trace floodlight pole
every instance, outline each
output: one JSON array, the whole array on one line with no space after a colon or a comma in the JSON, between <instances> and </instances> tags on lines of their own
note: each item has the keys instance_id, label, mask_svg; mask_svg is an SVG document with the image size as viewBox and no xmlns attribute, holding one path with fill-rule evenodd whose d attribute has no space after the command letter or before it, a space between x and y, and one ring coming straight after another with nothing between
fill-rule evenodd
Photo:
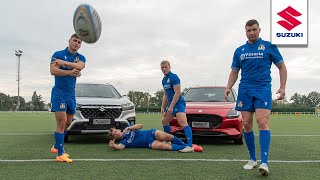
<instances>
[{"instance_id":1,"label":"floodlight pole","mask_svg":"<svg viewBox=\"0 0 320 180\"><path fill-rule=\"evenodd\" d=\"M15 50L15 54L17 57L18 62L17 65L18 66L17 69L17 73L18 89L18 97L17 106L16 110L18 111L20 106L20 57L22 56L22 52L24 51L19 50Z\"/></svg>"},{"instance_id":2,"label":"floodlight pole","mask_svg":"<svg viewBox=\"0 0 320 180\"><path fill-rule=\"evenodd\" d=\"M1 106L2 108L2 103L4 102L4 98L3 100L0 96L0 100Z\"/></svg>"}]
</instances>

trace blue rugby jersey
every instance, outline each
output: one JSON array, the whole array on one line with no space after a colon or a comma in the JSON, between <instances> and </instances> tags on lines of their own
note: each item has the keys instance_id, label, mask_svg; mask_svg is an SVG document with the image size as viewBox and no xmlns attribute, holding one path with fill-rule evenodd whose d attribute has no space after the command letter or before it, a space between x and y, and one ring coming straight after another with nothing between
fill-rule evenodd
<instances>
[{"instance_id":1,"label":"blue rugby jersey","mask_svg":"<svg viewBox=\"0 0 320 180\"><path fill-rule=\"evenodd\" d=\"M152 130L131 130L125 134L124 135L124 136L120 141L119 143L123 144L126 147L149 147L148 138L149 140L150 131Z\"/></svg>"},{"instance_id":2,"label":"blue rugby jersey","mask_svg":"<svg viewBox=\"0 0 320 180\"><path fill-rule=\"evenodd\" d=\"M180 80L178 76L170 71L163 79L162 82L163 87L166 92L166 94L168 98L168 106L169 106L173 99L173 97L175 92L173 87L177 85L180 85ZM176 104L183 103L185 102L181 95L180 96Z\"/></svg>"},{"instance_id":3,"label":"blue rugby jersey","mask_svg":"<svg viewBox=\"0 0 320 180\"><path fill-rule=\"evenodd\" d=\"M75 91L76 77L70 76L54 76L55 78L55 84L53 88L53 90L55 90L66 93L74 93ZM59 51L55 52L52 56L52 57L63 60L69 62L76 62L81 61L85 63L86 61L85 57L77 52L78 53L72 54L70 53L67 47L66 49ZM70 68L63 66L64 67L60 67L60 69L67 70L71 70ZM54 60L55 59L51 59L51 64Z\"/></svg>"},{"instance_id":4,"label":"blue rugby jersey","mask_svg":"<svg viewBox=\"0 0 320 180\"><path fill-rule=\"evenodd\" d=\"M272 44L268 41L265 41L260 38L253 44L247 43L243 45L236 49L234 53L233 60L231 68L233 69L240 70L241 68L241 78L239 88L258 88L264 86L271 86L271 67L272 63L278 64L284 61L276 45Z\"/></svg>"}]
</instances>

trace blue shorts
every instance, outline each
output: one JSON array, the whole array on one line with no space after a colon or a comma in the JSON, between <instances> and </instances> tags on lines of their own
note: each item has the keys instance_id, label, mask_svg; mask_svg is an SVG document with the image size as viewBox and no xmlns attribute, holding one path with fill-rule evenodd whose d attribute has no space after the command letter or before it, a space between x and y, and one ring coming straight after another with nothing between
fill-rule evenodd
<instances>
[{"instance_id":1,"label":"blue shorts","mask_svg":"<svg viewBox=\"0 0 320 180\"><path fill-rule=\"evenodd\" d=\"M147 141L149 148L152 148L152 144L156 139L155 135L156 129L150 129L148 133L148 137Z\"/></svg>"},{"instance_id":2,"label":"blue shorts","mask_svg":"<svg viewBox=\"0 0 320 180\"><path fill-rule=\"evenodd\" d=\"M184 103L177 103L179 104L175 104L175 106L173 108L172 115L175 116L176 116L176 114L181 112L186 113L186 104ZM170 106L167 106L165 112L167 112L167 111L169 107ZM169 105L171 104L169 103L168 103Z\"/></svg>"},{"instance_id":3,"label":"blue shorts","mask_svg":"<svg viewBox=\"0 0 320 180\"><path fill-rule=\"evenodd\" d=\"M65 93L57 92L56 93L53 89L51 96L51 103L52 109L51 107L51 112L65 112L69 114L75 114L76 110L76 100L74 95Z\"/></svg>"},{"instance_id":4,"label":"blue shorts","mask_svg":"<svg viewBox=\"0 0 320 180\"><path fill-rule=\"evenodd\" d=\"M247 111L254 112L256 108L257 109L267 109L271 110L272 108L272 96L271 89L269 88L265 88L263 89L239 89L238 92L238 96L236 106L236 110L241 111Z\"/></svg>"}]
</instances>

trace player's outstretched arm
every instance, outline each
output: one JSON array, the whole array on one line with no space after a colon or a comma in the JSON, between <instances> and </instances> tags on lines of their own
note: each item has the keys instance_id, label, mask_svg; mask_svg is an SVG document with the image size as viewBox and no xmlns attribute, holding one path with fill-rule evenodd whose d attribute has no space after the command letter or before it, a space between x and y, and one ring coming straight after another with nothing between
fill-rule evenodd
<instances>
[{"instance_id":1,"label":"player's outstretched arm","mask_svg":"<svg viewBox=\"0 0 320 180\"><path fill-rule=\"evenodd\" d=\"M143 128L143 124L136 124L127 128L130 128L132 130L138 130Z\"/></svg>"},{"instance_id":2,"label":"player's outstretched arm","mask_svg":"<svg viewBox=\"0 0 320 180\"><path fill-rule=\"evenodd\" d=\"M126 127L123 131L124 135L125 134L131 130L138 130L143 128L143 125L141 124L137 124L132 126Z\"/></svg>"},{"instance_id":3,"label":"player's outstretched arm","mask_svg":"<svg viewBox=\"0 0 320 180\"><path fill-rule=\"evenodd\" d=\"M109 141L109 146L116 150L120 150L125 149L125 146L122 144L117 144L115 143L115 139Z\"/></svg>"}]
</instances>

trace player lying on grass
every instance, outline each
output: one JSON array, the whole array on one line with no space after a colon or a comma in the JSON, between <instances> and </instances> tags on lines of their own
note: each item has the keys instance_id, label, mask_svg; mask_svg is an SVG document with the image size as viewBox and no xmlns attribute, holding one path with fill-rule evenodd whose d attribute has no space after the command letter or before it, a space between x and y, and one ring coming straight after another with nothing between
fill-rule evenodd
<instances>
[{"instance_id":1,"label":"player lying on grass","mask_svg":"<svg viewBox=\"0 0 320 180\"><path fill-rule=\"evenodd\" d=\"M149 148L157 150L177 151L184 152L194 152L189 150L191 149L185 147L189 146L175 136L156 129L142 130L143 126L142 124L135 124L137 125L130 126L126 128L122 131L118 129L112 128L110 130L109 136L113 139L109 141L109 146L117 150L121 150L127 148ZM202 152L202 147L197 145L193 144L194 151L198 152ZM119 140L118 144L115 143L115 140ZM168 143L165 142L172 142Z\"/></svg>"}]
</instances>

